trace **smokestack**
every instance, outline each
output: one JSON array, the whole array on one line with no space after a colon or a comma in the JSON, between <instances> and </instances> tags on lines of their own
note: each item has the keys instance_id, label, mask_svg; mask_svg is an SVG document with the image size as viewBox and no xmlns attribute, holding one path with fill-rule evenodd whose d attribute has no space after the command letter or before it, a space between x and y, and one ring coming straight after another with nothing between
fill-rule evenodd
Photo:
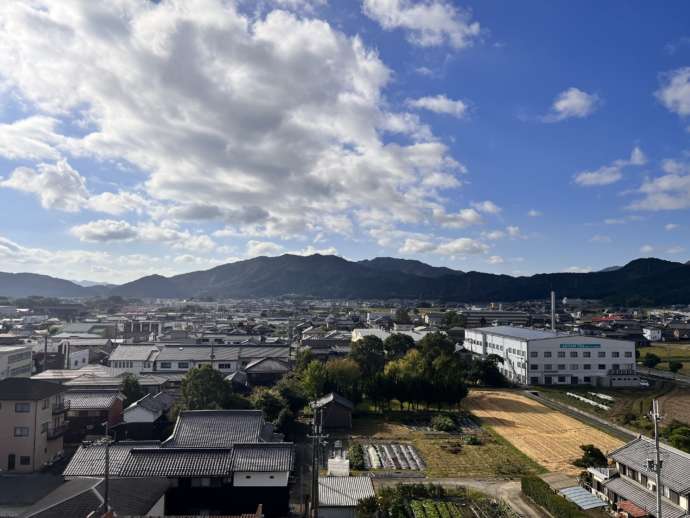
<instances>
[{"instance_id":1,"label":"smokestack","mask_svg":"<svg viewBox=\"0 0 690 518\"><path fill-rule=\"evenodd\" d=\"M551 328L554 332L556 329L556 318L555 295L555 291L551 291Z\"/></svg>"}]
</instances>

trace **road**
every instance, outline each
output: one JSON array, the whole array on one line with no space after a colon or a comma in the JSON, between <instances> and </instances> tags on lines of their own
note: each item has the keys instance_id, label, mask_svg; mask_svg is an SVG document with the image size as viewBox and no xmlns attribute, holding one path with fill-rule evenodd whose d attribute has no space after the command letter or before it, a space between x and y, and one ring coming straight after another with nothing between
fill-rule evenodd
<instances>
[{"instance_id":1,"label":"road","mask_svg":"<svg viewBox=\"0 0 690 518\"><path fill-rule=\"evenodd\" d=\"M647 368L642 366L637 366L638 373L642 375L676 382L676 383L684 385L690 385L690 376L686 376L681 374L674 374L668 371Z\"/></svg>"}]
</instances>

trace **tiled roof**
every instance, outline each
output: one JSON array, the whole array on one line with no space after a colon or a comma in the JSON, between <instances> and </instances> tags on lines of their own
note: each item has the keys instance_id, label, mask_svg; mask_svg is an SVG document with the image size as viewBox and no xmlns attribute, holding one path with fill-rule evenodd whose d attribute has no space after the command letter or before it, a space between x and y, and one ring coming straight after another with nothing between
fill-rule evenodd
<instances>
[{"instance_id":1,"label":"tiled roof","mask_svg":"<svg viewBox=\"0 0 690 518\"><path fill-rule=\"evenodd\" d=\"M360 500L375 495L372 482L370 478L365 476L349 477L334 477L319 477L319 500L320 506L329 507L355 507Z\"/></svg>"},{"instance_id":2,"label":"tiled roof","mask_svg":"<svg viewBox=\"0 0 690 518\"><path fill-rule=\"evenodd\" d=\"M64 387L52 382L32 379L28 378L8 378L0 381L0 400L36 401L45 399L57 394L65 391Z\"/></svg>"},{"instance_id":3,"label":"tiled roof","mask_svg":"<svg viewBox=\"0 0 690 518\"><path fill-rule=\"evenodd\" d=\"M663 463L663 479L664 485L679 493L684 494L690 491L690 454L681 451L660 442L661 456ZM655 447L654 440L646 437L641 436L610 453L609 457L640 472L646 472L646 459L651 459L655 457Z\"/></svg>"},{"instance_id":4,"label":"tiled roof","mask_svg":"<svg viewBox=\"0 0 690 518\"><path fill-rule=\"evenodd\" d=\"M105 444L94 444L87 446L81 445L76 451L62 474L66 477L102 477L105 473ZM110 460L109 471L112 476L118 476L123 463L128 456L131 449L136 446L142 447L147 446L149 447L158 445L159 441L122 441L111 445L109 454Z\"/></svg>"},{"instance_id":5,"label":"tiled roof","mask_svg":"<svg viewBox=\"0 0 690 518\"><path fill-rule=\"evenodd\" d=\"M120 360L141 361L153 361L158 352L158 348L150 345L119 345L112 353L109 358L110 361Z\"/></svg>"},{"instance_id":6,"label":"tiled roof","mask_svg":"<svg viewBox=\"0 0 690 518\"><path fill-rule=\"evenodd\" d=\"M127 477L154 477L158 476L171 477L208 477L229 476L232 471L233 453L232 448L134 448L126 459L120 472L120 476Z\"/></svg>"},{"instance_id":7,"label":"tiled roof","mask_svg":"<svg viewBox=\"0 0 690 518\"><path fill-rule=\"evenodd\" d=\"M245 371L257 373L284 373L289 371L289 367L286 362L278 359L264 357L252 361L245 366Z\"/></svg>"},{"instance_id":8,"label":"tiled roof","mask_svg":"<svg viewBox=\"0 0 690 518\"><path fill-rule=\"evenodd\" d=\"M118 391L91 391L87 392L75 391L65 393L64 399L70 402L70 409L75 410L84 410L109 409L114 405L117 399L122 397Z\"/></svg>"},{"instance_id":9,"label":"tiled roof","mask_svg":"<svg viewBox=\"0 0 690 518\"><path fill-rule=\"evenodd\" d=\"M344 397L336 393L331 393L322 397L314 402L313 402L312 406L316 408L322 407L332 402L335 402L351 410L354 408L354 404L350 401Z\"/></svg>"},{"instance_id":10,"label":"tiled roof","mask_svg":"<svg viewBox=\"0 0 690 518\"><path fill-rule=\"evenodd\" d=\"M292 443L261 443L259 444L236 444L234 449L233 471L250 472L291 471L294 463L294 449Z\"/></svg>"},{"instance_id":11,"label":"tiled roof","mask_svg":"<svg viewBox=\"0 0 690 518\"><path fill-rule=\"evenodd\" d=\"M615 493L624 499L632 502L638 507L654 513L656 512L656 498L655 493L646 490L639 485L628 481L623 478L615 478L605 483L605 487L609 490ZM685 511L679 507L673 505L662 499L662 514L664 518L680 518L686 516Z\"/></svg>"},{"instance_id":12,"label":"tiled roof","mask_svg":"<svg viewBox=\"0 0 690 518\"><path fill-rule=\"evenodd\" d=\"M229 447L236 443L255 443L259 441L264 422L263 415L260 410L203 410L199 411L185 411L180 413L172 436L162 444L166 447L207 447Z\"/></svg>"},{"instance_id":13,"label":"tiled roof","mask_svg":"<svg viewBox=\"0 0 690 518\"><path fill-rule=\"evenodd\" d=\"M162 348L157 358L157 362L166 361L199 361L210 360L211 356L212 348L205 346L170 346ZM239 356L239 347L218 346L213 348L214 357L216 361L236 361Z\"/></svg>"},{"instance_id":14,"label":"tiled roof","mask_svg":"<svg viewBox=\"0 0 690 518\"><path fill-rule=\"evenodd\" d=\"M241 350L239 356L242 359L278 358L288 359L290 355L290 348L287 346L268 347L250 346L241 347Z\"/></svg>"}]
</instances>

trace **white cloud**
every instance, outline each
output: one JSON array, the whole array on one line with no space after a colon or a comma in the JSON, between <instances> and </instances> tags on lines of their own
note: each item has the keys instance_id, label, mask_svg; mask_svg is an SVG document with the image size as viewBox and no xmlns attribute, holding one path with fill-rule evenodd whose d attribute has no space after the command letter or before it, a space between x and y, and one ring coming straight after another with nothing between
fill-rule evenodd
<instances>
[{"instance_id":1,"label":"white cloud","mask_svg":"<svg viewBox=\"0 0 690 518\"><path fill-rule=\"evenodd\" d=\"M652 252L654 251L654 247L650 245L647 244L640 247L640 252L643 253L647 254Z\"/></svg>"},{"instance_id":2,"label":"white cloud","mask_svg":"<svg viewBox=\"0 0 690 518\"><path fill-rule=\"evenodd\" d=\"M567 274L568 273L589 273L593 270L592 269L591 267L571 266L566 269Z\"/></svg>"},{"instance_id":3,"label":"white cloud","mask_svg":"<svg viewBox=\"0 0 690 518\"><path fill-rule=\"evenodd\" d=\"M248 257L266 256L277 255L284 251L284 247L278 244L272 242L251 240L247 244L246 253Z\"/></svg>"},{"instance_id":4,"label":"white cloud","mask_svg":"<svg viewBox=\"0 0 690 518\"><path fill-rule=\"evenodd\" d=\"M94 242L129 241L135 239L138 234L137 229L127 221L105 220L98 220L72 227L71 233L81 241Z\"/></svg>"},{"instance_id":5,"label":"white cloud","mask_svg":"<svg viewBox=\"0 0 690 518\"><path fill-rule=\"evenodd\" d=\"M490 256L487 261L490 264L500 264L504 263L504 259L500 256L494 255L495 256Z\"/></svg>"},{"instance_id":6,"label":"white cloud","mask_svg":"<svg viewBox=\"0 0 690 518\"><path fill-rule=\"evenodd\" d=\"M584 187L609 185L618 182L623 176L623 169L629 166L640 166L646 164L646 157L640 148L636 146L632 151L629 158L616 160L611 164L592 171L583 171L576 174L574 178L576 184Z\"/></svg>"},{"instance_id":7,"label":"white cloud","mask_svg":"<svg viewBox=\"0 0 690 518\"><path fill-rule=\"evenodd\" d=\"M404 0L364 0L363 9L364 14L376 21L386 30L391 30L400 28L406 30L408 40L413 44L426 47L448 44L453 47L458 49L470 46L480 34L480 26L478 22L472 22L469 13L456 7L452 3L441 0L422 0L418 1Z\"/></svg>"},{"instance_id":8,"label":"white cloud","mask_svg":"<svg viewBox=\"0 0 690 518\"><path fill-rule=\"evenodd\" d=\"M666 231L671 231L676 229L680 226L678 224L670 223L669 223L664 226L664 227Z\"/></svg>"},{"instance_id":9,"label":"white cloud","mask_svg":"<svg viewBox=\"0 0 690 518\"><path fill-rule=\"evenodd\" d=\"M436 248L435 252L444 255L451 255L455 256L483 254L489 252L489 246L485 244L470 238L458 238L441 244Z\"/></svg>"},{"instance_id":10,"label":"white cloud","mask_svg":"<svg viewBox=\"0 0 690 518\"><path fill-rule=\"evenodd\" d=\"M597 234L590 238L590 242L601 243L610 243L612 240L610 236Z\"/></svg>"},{"instance_id":11,"label":"white cloud","mask_svg":"<svg viewBox=\"0 0 690 518\"><path fill-rule=\"evenodd\" d=\"M508 226L507 228L506 226L506 231L510 237L515 238L522 237L521 231L519 227L517 226Z\"/></svg>"},{"instance_id":12,"label":"white cloud","mask_svg":"<svg viewBox=\"0 0 690 518\"><path fill-rule=\"evenodd\" d=\"M527 214L530 217L540 217L542 214L542 212L538 210L534 209L530 209Z\"/></svg>"},{"instance_id":13,"label":"white cloud","mask_svg":"<svg viewBox=\"0 0 690 518\"><path fill-rule=\"evenodd\" d=\"M505 237L505 232L501 230L495 230L493 231L487 232L482 235L487 239L492 240L497 240L501 239Z\"/></svg>"},{"instance_id":14,"label":"white cloud","mask_svg":"<svg viewBox=\"0 0 690 518\"><path fill-rule=\"evenodd\" d=\"M440 223L442 227L451 228L464 228L472 225L476 225L482 222L482 217L476 209L472 208L466 208L454 213L447 213L443 210L436 210L434 216L436 221Z\"/></svg>"},{"instance_id":15,"label":"white cloud","mask_svg":"<svg viewBox=\"0 0 690 518\"><path fill-rule=\"evenodd\" d=\"M305 248L297 251L288 252L295 255L307 256L316 254L325 255L336 255L339 253L335 247L319 248L310 245Z\"/></svg>"},{"instance_id":16,"label":"white cloud","mask_svg":"<svg viewBox=\"0 0 690 518\"><path fill-rule=\"evenodd\" d=\"M690 162L672 159L662 160L662 169L665 174L652 178L646 178L637 191L643 197L630 204L629 208L636 210L656 211L665 210L678 210L690 208Z\"/></svg>"},{"instance_id":17,"label":"white cloud","mask_svg":"<svg viewBox=\"0 0 690 518\"><path fill-rule=\"evenodd\" d=\"M412 108L423 109L442 114L447 114L459 118L463 118L466 114L468 107L466 103L461 100L452 100L444 95L437 95L435 96L429 96L416 99L407 99L406 104Z\"/></svg>"},{"instance_id":18,"label":"white cloud","mask_svg":"<svg viewBox=\"0 0 690 518\"><path fill-rule=\"evenodd\" d=\"M690 116L690 67L683 67L666 74L662 78L660 89L656 93L657 97L668 110L682 117Z\"/></svg>"},{"instance_id":19,"label":"white cloud","mask_svg":"<svg viewBox=\"0 0 690 518\"><path fill-rule=\"evenodd\" d=\"M399 250L400 253L413 254L432 252L436 248L436 244L428 240L411 238L406 238L403 245Z\"/></svg>"},{"instance_id":20,"label":"white cloud","mask_svg":"<svg viewBox=\"0 0 690 518\"><path fill-rule=\"evenodd\" d=\"M681 246L676 245L671 247L666 250L666 253L669 254L673 255L683 253L685 250L685 248Z\"/></svg>"},{"instance_id":21,"label":"white cloud","mask_svg":"<svg viewBox=\"0 0 690 518\"><path fill-rule=\"evenodd\" d=\"M592 114L599 106L601 102L599 98L596 94L589 94L575 87L571 87L558 95L551 106L550 113L546 115L541 119L545 122L557 122L572 118L584 118Z\"/></svg>"},{"instance_id":22,"label":"white cloud","mask_svg":"<svg viewBox=\"0 0 690 518\"><path fill-rule=\"evenodd\" d=\"M324 21L281 11L243 16L230 1L198 0L193 4L170 2L104 2L95 7L89 2L36 0L30 3L0 2L0 66L5 84L37 115L1 126L0 152L17 159L50 161L65 157L119 165L142 174L141 190L94 194L77 175L70 201L46 197L45 204L66 210L90 209L116 215L126 212L149 213L155 220L196 221L215 217L225 223L224 234L281 239L329 231L329 221L352 234L352 225L377 207L377 223L393 226L415 222L434 224L437 214L446 214L444 190L460 186L456 176L466 169L415 115L390 112L385 96L391 73L375 51L366 47L359 37L350 37ZM387 12L386 23L406 28L423 44L448 42L458 47L466 45L479 33L478 25L449 3L369 2L370 13ZM392 131L405 134L404 142L386 137ZM464 218L462 214L447 217L451 227ZM61 134L79 123L82 132ZM291 8L307 2L286 0ZM28 174L41 175L38 166Z\"/></svg>"},{"instance_id":23,"label":"white cloud","mask_svg":"<svg viewBox=\"0 0 690 518\"><path fill-rule=\"evenodd\" d=\"M481 212L489 214L498 214L503 210L493 202L488 200L471 204L474 208Z\"/></svg>"}]
</instances>

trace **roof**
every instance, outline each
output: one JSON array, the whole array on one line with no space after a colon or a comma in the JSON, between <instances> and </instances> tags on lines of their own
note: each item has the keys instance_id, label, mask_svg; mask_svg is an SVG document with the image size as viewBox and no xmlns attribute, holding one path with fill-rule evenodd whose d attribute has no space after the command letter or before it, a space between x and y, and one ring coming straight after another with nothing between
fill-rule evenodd
<instances>
[{"instance_id":1,"label":"roof","mask_svg":"<svg viewBox=\"0 0 690 518\"><path fill-rule=\"evenodd\" d=\"M330 394L326 395L315 401L312 404L313 407L318 408L322 407L332 402L339 404L348 408L351 410L354 409L354 404L350 401L344 397L336 393L332 392Z\"/></svg>"},{"instance_id":2,"label":"roof","mask_svg":"<svg viewBox=\"0 0 690 518\"><path fill-rule=\"evenodd\" d=\"M157 357L157 362L168 361L191 361L210 360L212 351L212 347L200 346L167 346L162 348ZM214 359L217 361L236 361L239 357L239 347L219 346L213 348Z\"/></svg>"},{"instance_id":3,"label":"roof","mask_svg":"<svg viewBox=\"0 0 690 518\"><path fill-rule=\"evenodd\" d=\"M164 442L164 447L187 447L191 448L228 447L236 443L254 443L259 441L264 423L263 413L259 410L197 410L180 412L172 436Z\"/></svg>"},{"instance_id":4,"label":"roof","mask_svg":"<svg viewBox=\"0 0 690 518\"><path fill-rule=\"evenodd\" d=\"M34 504L21 515L25 518L57 518L85 516L100 507L104 501L105 485L102 478L80 478L66 482ZM144 479L111 479L109 483L109 502L116 514L122 516L145 515L168 489L170 482L162 478L148 478Z\"/></svg>"},{"instance_id":5,"label":"roof","mask_svg":"<svg viewBox=\"0 0 690 518\"><path fill-rule=\"evenodd\" d=\"M64 398L70 402L70 410L77 410L108 409L114 405L117 400L121 398L121 394L116 391L92 391L86 392L76 391L74 392L70 391L65 394Z\"/></svg>"},{"instance_id":6,"label":"roof","mask_svg":"<svg viewBox=\"0 0 690 518\"><path fill-rule=\"evenodd\" d=\"M110 354L109 361L129 360L130 361L152 361L152 357L155 357L158 352L158 348L151 345L120 345Z\"/></svg>"},{"instance_id":7,"label":"roof","mask_svg":"<svg viewBox=\"0 0 690 518\"><path fill-rule=\"evenodd\" d=\"M0 345L0 353L6 353L6 354L23 351L29 351L31 350L31 346L27 345Z\"/></svg>"},{"instance_id":8,"label":"roof","mask_svg":"<svg viewBox=\"0 0 690 518\"><path fill-rule=\"evenodd\" d=\"M638 507L644 509L654 514L656 509L656 497L655 493L643 489L642 486L627 481L623 478L614 478L604 484L606 488L626 500L632 501ZM683 509L667 502L666 500L662 500L662 514L664 518L680 518L686 515Z\"/></svg>"},{"instance_id":9,"label":"roof","mask_svg":"<svg viewBox=\"0 0 690 518\"><path fill-rule=\"evenodd\" d=\"M233 452L232 448L133 448L125 460L120 471L120 476L127 477L149 477L153 476L176 477L197 477L226 476L232 472Z\"/></svg>"},{"instance_id":10,"label":"roof","mask_svg":"<svg viewBox=\"0 0 690 518\"><path fill-rule=\"evenodd\" d=\"M233 470L244 472L266 472L291 471L294 463L294 449L292 443L261 443L257 444L235 444L234 451Z\"/></svg>"},{"instance_id":11,"label":"roof","mask_svg":"<svg viewBox=\"0 0 690 518\"><path fill-rule=\"evenodd\" d=\"M471 329L467 329L466 332L481 332L489 334L525 340L537 340L557 338L567 336L580 336L569 333L556 332L548 330L544 330L511 326L492 326L490 327L483 327Z\"/></svg>"},{"instance_id":12,"label":"roof","mask_svg":"<svg viewBox=\"0 0 690 518\"><path fill-rule=\"evenodd\" d=\"M102 477L105 473L105 444L99 444L85 445L83 444L78 448L62 474L66 477ZM110 445L109 460L110 464L109 468L111 475L118 477L124 460L129 456L130 450L135 447L149 447L159 445L159 441L122 441Z\"/></svg>"},{"instance_id":13,"label":"roof","mask_svg":"<svg viewBox=\"0 0 690 518\"><path fill-rule=\"evenodd\" d=\"M284 373L289 371L289 367L287 363L279 359L264 357L252 361L245 366L245 372L262 373Z\"/></svg>"},{"instance_id":14,"label":"roof","mask_svg":"<svg viewBox=\"0 0 690 518\"><path fill-rule=\"evenodd\" d=\"M175 400L174 396L164 392L160 392L154 396L149 393L137 401L128 406L125 411L140 407L145 409L151 412L158 413L166 411L171 408Z\"/></svg>"},{"instance_id":15,"label":"roof","mask_svg":"<svg viewBox=\"0 0 690 518\"><path fill-rule=\"evenodd\" d=\"M660 442L661 456L663 463L663 477L664 485L681 494L690 493L690 454ZM654 440L645 436L641 436L610 453L609 457L638 471L644 472L646 468L646 459L654 458L655 446Z\"/></svg>"},{"instance_id":16,"label":"roof","mask_svg":"<svg viewBox=\"0 0 690 518\"><path fill-rule=\"evenodd\" d=\"M606 506L606 503L579 485L559 490L559 493L582 509L587 510Z\"/></svg>"},{"instance_id":17,"label":"roof","mask_svg":"<svg viewBox=\"0 0 690 518\"><path fill-rule=\"evenodd\" d=\"M333 477L319 477L319 504L323 507L356 507L359 501L365 498L375 496L373 485L371 479L365 476L349 477Z\"/></svg>"},{"instance_id":18,"label":"roof","mask_svg":"<svg viewBox=\"0 0 690 518\"><path fill-rule=\"evenodd\" d=\"M30 379L31 378L8 378L0 381L0 400L28 400L33 401L42 400L65 391L63 387L58 384L46 381Z\"/></svg>"}]
</instances>

